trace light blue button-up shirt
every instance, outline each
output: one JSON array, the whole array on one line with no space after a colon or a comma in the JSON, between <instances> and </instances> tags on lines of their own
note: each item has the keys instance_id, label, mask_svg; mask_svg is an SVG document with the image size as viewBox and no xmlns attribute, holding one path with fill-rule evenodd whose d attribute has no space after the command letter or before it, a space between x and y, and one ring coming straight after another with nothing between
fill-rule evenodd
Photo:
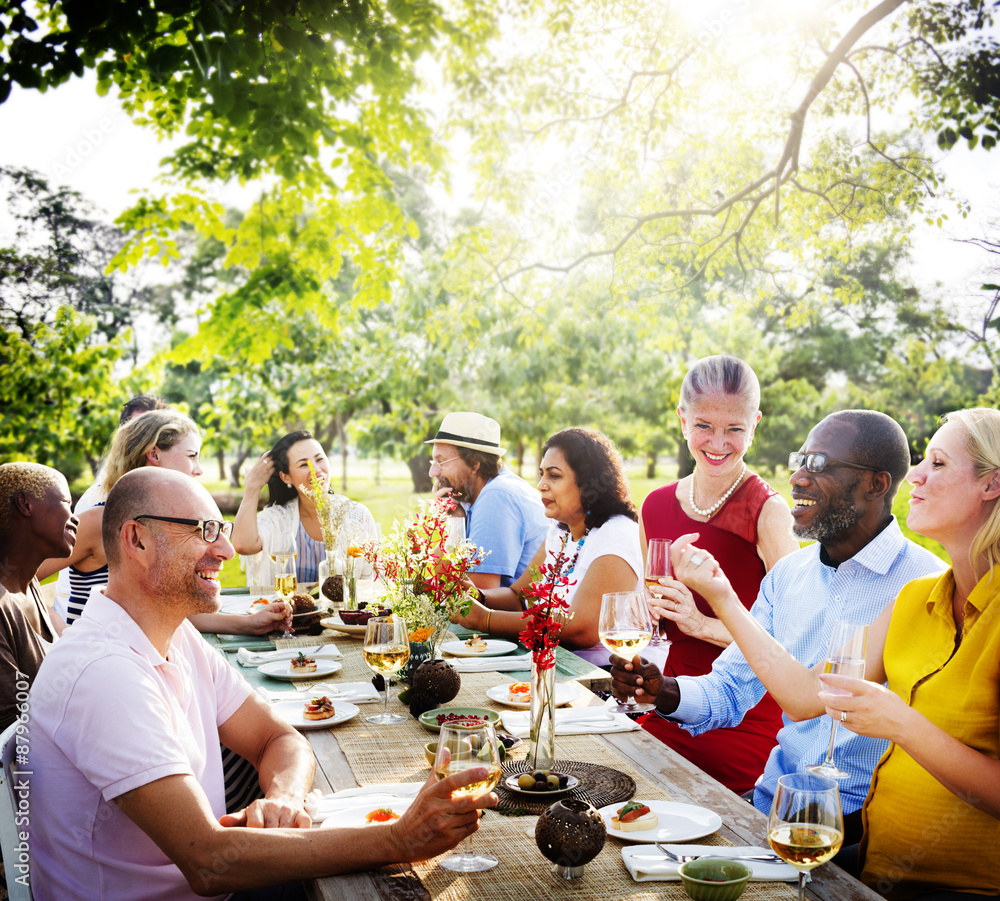
<instances>
[{"instance_id":1,"label":"light blue button-up shirt","mask_svg":"<svg viewBox=\"0 0 1000 901\"><path fill-rule=\"evenodd\" d=\"M750 613L799 661L811 668L826 657L834 624L839 620L870 624L908 581L946 568L941 559L904 537L895 519L855 556L836 567L821 562L819 544L813 544L780 560L762 581L760 592ZM711 672L701 677L678 677L680 700L677 710L668 717L696 735L714 728L734 726L761 698L766 691L734 642L716 658ZM779 776L822 762L828 750L832 720L824 715L807 721L795 723L787 717L754 792L754 805L768 814ZM838 781L844 813L859 810L867 794L875 765L889 745L885 740L859 736L842 727L837 730L835 761L838 767L852 775Z\"/></svg>"}]
</instances>

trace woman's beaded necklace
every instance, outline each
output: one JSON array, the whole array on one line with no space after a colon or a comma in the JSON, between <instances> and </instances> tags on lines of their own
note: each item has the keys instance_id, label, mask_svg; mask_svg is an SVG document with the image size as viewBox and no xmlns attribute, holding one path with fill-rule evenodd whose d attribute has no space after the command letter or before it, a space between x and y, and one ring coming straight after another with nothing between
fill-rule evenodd
<instances>
[{"instance_id":1,"label":"woman's beaded necklace","mask_svg":"<svg viewBox=\"0 0 1000 901\"><path fill-rule=\"evenodd\" d=\"M716 503L706 509L702 509L697 506L695 502L695 472L692 472L691 480L689 488L689 503L694 512L701 516L709 517L715 513L729 498L741 482L746 472L746 466L743 462L740 474L729 488Z\"/></svg>"},{"instance_id":2,"label":"woman's beaded necklace","mask_svg":"<svg viewBox=\"0 0 1000 901\"><path fill-rule=\"evenodd\" d=\"M586 537L589 532L589 527L577 542L572 557L570 557L564 565L562 572L563 575L568 576L574 571L575 564L585 542ZM571 534L568 530L564 539L561 551L564 551L566 545L572 538Z\"/></svg>"}]
</instances>

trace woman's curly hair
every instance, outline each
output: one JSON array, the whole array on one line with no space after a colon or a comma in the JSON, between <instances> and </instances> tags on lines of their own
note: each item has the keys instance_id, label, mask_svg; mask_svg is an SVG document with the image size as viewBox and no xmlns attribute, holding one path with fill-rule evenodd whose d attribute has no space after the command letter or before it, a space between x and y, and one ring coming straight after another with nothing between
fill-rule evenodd
<instances>
[{"instance_id":1,"label":"woman's curly hair","mask_svg":"<svg viewBox=\"0 0 1000 901\"><path fill-rule=\"evenodd\" d=\"M543 454L552 447L561 450L576 479L586 517L585 524L588 529L598 528L615 515L624 515L636 522L638 517L631 496L622 458L612 441L599 431L583 428L568 428L553 435L544 443Z\"/></svg>"}]
</instances>

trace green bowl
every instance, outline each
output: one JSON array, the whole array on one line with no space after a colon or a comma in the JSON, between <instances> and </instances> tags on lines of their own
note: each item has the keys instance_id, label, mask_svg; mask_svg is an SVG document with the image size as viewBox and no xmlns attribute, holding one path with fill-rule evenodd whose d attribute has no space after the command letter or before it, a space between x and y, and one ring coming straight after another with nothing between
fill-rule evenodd
<instances>
[{"instance_id":1,"label":"green bowl","mask_svg":"<svg viewBox=\"0 0 1000 901\"><path fill-rule=\"evenodd\" d=\"M749 866L738 861L706 857L681 864L679 871L684 889L689 897L695 901L735 901L743 892L752 872Z\"/></svg>"}]
</instances>

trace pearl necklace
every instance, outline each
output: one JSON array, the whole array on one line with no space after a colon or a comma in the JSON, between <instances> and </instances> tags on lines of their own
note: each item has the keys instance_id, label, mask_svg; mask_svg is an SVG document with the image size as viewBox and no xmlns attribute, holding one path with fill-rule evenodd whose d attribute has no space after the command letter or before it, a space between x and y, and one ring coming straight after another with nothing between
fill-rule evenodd
<instances>
[{"instance_id":1,"label":"pearl necklace","mask_svg":"<svg viewBox=\"0 0 1000 901\"><path fill-rule=\"evenodd\" d=\"M706 509L701 509L696 505L694 492L695 486L695 473L692 472L689 494L689 503L692 509L699 515L709 517L715 513L728 499L741 482L746 472L746 466L744 462L741 471L736 480L715 504Z\"/></svg>"}]
</instances>

